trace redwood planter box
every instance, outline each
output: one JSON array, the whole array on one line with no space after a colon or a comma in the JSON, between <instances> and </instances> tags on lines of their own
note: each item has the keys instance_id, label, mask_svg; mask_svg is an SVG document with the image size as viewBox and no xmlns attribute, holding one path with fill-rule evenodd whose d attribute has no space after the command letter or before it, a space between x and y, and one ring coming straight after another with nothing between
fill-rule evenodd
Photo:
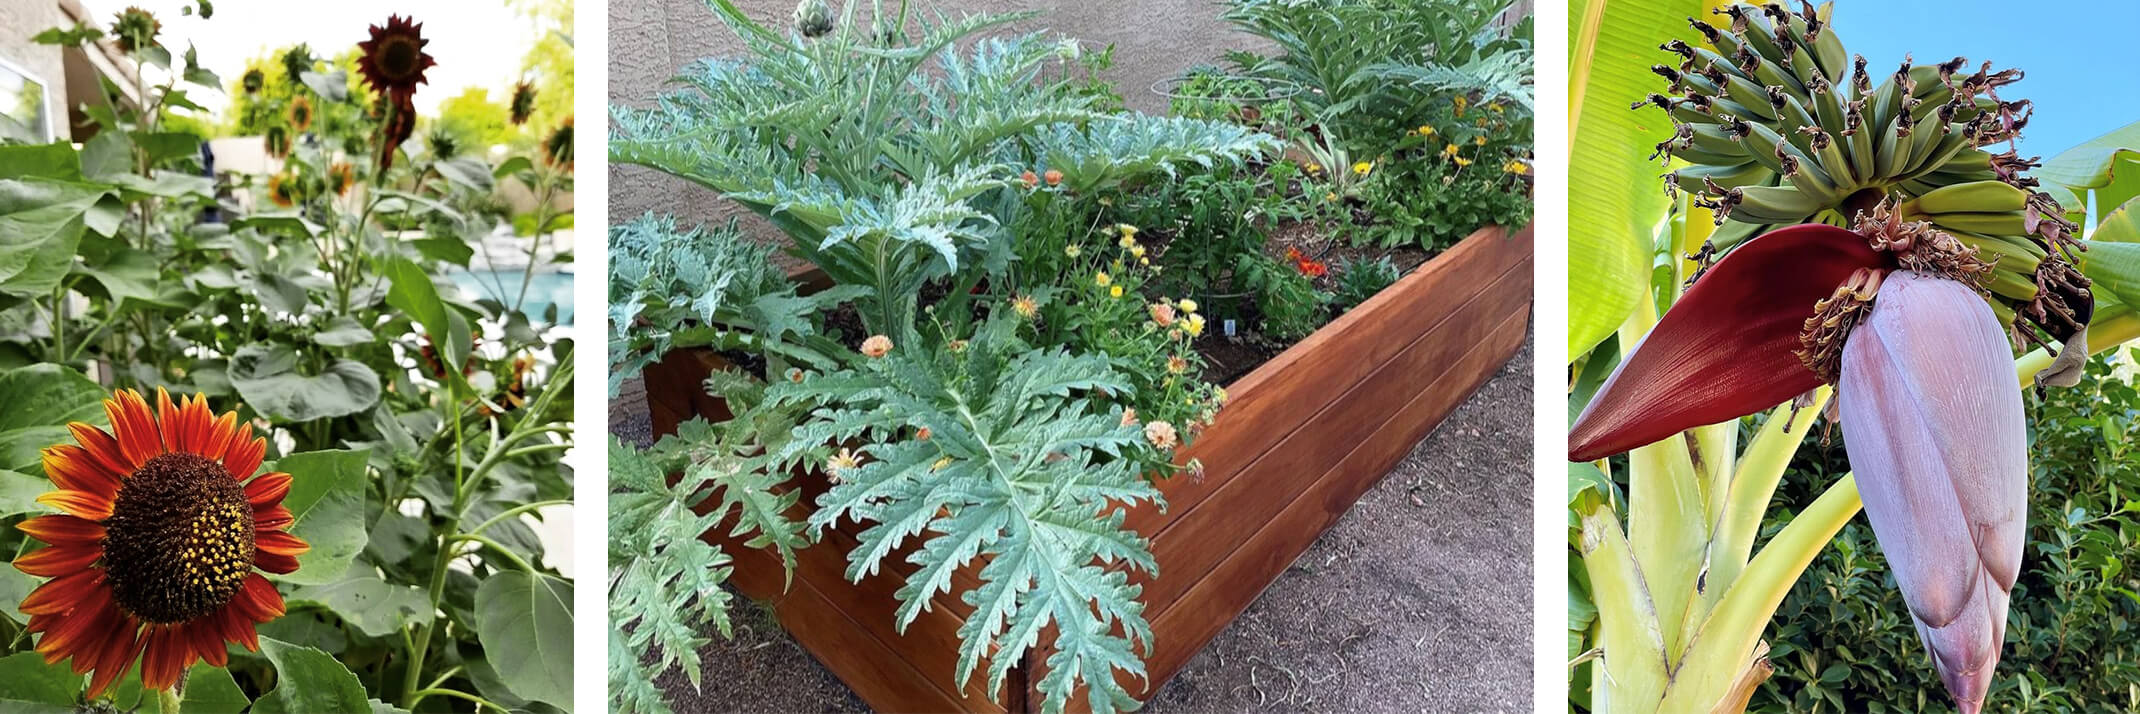
<instances>
[{"instance_id":1,"label":"redwood planter box","mask_svg":"<svg viewBox=\"0 0 2140 714\"><path fill-rule=\"evenodd\" d=\"M1129 511L1126 526L1149 537L1160 575L1135 574L1155 638L1145 660L1149 681L1123 680L1140 699L1151 696L1244 610L1356 501L1520 348L1529 318L1532 288L1533 231L1527 227L1511 235L1499 228L1484 228L1229 386L1230 403L1182 458L1198 457L1207 469L1202 480L1177 476L1161 483L1166 512L1147 502ZM789 633L876 710L889 712L1038 711L1035 673L1045 653L1037 651L1006 680L1004 692L992 702L980 671L966 683L955 680L956 629L970 609L957 596L979 584L970 568L901 634L895 628L896 591L911 568L898 553L883 560L886 572L852 584L845 579L846 559L861 528L849 521L802 554L789 585L777 557L725 537L725 528L705 535L735 557L732 585L753 599L769 602ZM667 434L690 417L728 418L726 408L702 389L703 378L720 363L710 352L678 352L645 372L655 434ZM810 476L797 481L805 493L793 516L800 520L827 484Z\"/></svg>"}]
</instances>

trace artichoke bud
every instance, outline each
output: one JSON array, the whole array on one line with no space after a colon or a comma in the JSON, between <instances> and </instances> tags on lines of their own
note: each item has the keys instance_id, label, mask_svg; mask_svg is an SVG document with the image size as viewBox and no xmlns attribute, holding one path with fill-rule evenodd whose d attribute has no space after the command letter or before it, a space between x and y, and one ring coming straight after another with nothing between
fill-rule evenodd
<instances>
[{"instance_id":1,"label":"artichoke bud","mask_svg":"<svg viewBox=\"0 0 2140 714\"><path fill-rule=\"evenodd\" d=\"M804 37L815 39L830 33L833 28L833 16L826 0L800 0L795 9L793 18L796 30Z\"/></svg>"}]
</instances>

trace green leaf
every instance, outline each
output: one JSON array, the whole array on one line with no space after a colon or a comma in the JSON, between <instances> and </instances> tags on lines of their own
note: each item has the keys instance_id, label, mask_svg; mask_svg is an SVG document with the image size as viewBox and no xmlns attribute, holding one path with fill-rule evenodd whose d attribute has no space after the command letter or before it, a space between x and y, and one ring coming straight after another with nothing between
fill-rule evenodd
<instances>
[{"instance_id":1,"label":"green leaf","mask_svg":"<svg viewBox=\"0 0 2140 714\"><path fill-rule=\"evenodd\" d=\"M251 215L232 221L230 225L233 232L250 228L271 233L276 233L304 238L315 237L324 229L299 215L280 213L264 213Z\"/></svg>"},{"instance_id":2,"label":"green leaf","mask_svg":"<svg viewBox=\"0 0 2140 714\"><path fill-rule=\"evenodd\" d=\"M85 226L85 217L107 193L104 188L40 178L0 179L0 293L23 296L47 295L53 291L71 266Z\"/></svg>"},{"instance_id":3,"label":"green leaf","mask_svg":"<svg viewBox=\"0 0 2140 714\"><path fill-rule=\"evenodd\" d=\"M41 178L75 182L83 178L82 160L71 146L64 142L55 142L51 144L0 146L0 179Z\"/></svg>"},{"instance_id":4,"label":"green leaf","mask_svg":"<svg viewBox=\"0 0 2140 714\"><path fill-rule=\"evenodd\" d=\"M287 601L293 605L302 604L316 605L332 611L363 632L374 637L383 637L394 634L407 625L429 623L434 617L426 591L413 586L393 584L372 575L360 575L324 585L302 587L288 595Z\"/></svg>"},{"instance_id":5,"label":"green leaf","mask_svg":"<svg viewBox=\"0 0 2140 714\"><path fill-rule=\"evenodd\" d=\"M467 267L474 253L474 249L467 242L457 237L444 236L440 237L430 237L409 241L411 245L426 259L444 262L463 267Z\"/></svg>"},{"instance_id":6,"label":"green leaf","mask_svg":"<svg viewBox=\"0 0 2140 714\"><path fill-rule=\"evenodd\" d=\"M260 650L275 667L278 686L255 703L254 714L298 714L320 712L364 712L373 710L361 681L336 659L323 651L263 637Z\"/></svg>"},{"instance_id":7,"label":"green leaf","mask_svg":"<svg viewBox=\"0 0 2140 714\"><path fill-rule=\"evenodd\" d=\"M19 624L26 622L27 618L19 609L19 605L40 583L40 579L21 572L11 564L0 564L0 614L12 622Z\"/></svg>"},{"instance_id":8,"label":"green leaf","mask_svg":"<svg viewBox=\"0 0 2140 714\"><path fill-rule=\"evenodd\" d=\"M2087 248L2081 255L2079 266L2097 290L2107 290L2120 302L2129 306L2140 305L2140 242L2107 242L2100 240L2083 241ZM2129 223L2130 217L2122 210L2117 214L2121 220Z\"/></svg>"},{"instance_id":9,"label":"green leaf","mask_svg":"<svg viewBox=\"0 0 2140 714\"><path fill-rule=\"evenodd\" d=\"M391 284L387 297L388 304L406 313L421 326L434 347L441 353L441 363L449 366L446 372L457 383L466 384L456 366L464 364L471 349L471 343L465 323L457 326L453 323L459 317L446 308L430 275L414 263L404 258L395 257L384 262L381 269Z\"/></svg>"},{"instance_id":10,"label":"green leaf","mask_svg":"<svg viewBox=\"0 0 2140 714\"><path fill-rule=\"evenodd\" d=\"M296 519L288 532L306 541L312 548L298 557L300 568L291 574L270 577L297 585L323 585L338 582L367 543L365 496L368 485L367 450L342 450L296 453L263 468L262 472L277 471L292 474L292 485L283 502Z\"/></svg>"},{"instance_id":11,"label":"green leaf","mask_svg":"<svg viewBox=\"0 0 2140 714\"><path fill-rule=\"evenodd\" d=\"M530 170L534 169L532 161L527 156L513 156L500 164L492 170L492 177L497 178L503 178L517 172Z\"/></svg>"},{"instance_id":12,"label":"green leaf","mask_svg":"<svg viewBox=\"0 0 2140 714\"><path fill-rule=\"evenodd\" d=\"M376 404L381 392L379 377L369 366L355 360L334 360L315 376L300 372L300 357L293 348L280 344L253 344L242 348L231 358L227 372L231 382L247 404L260 413L280 421L303 422L358 413Z\"/></svg>"},{"instance_id":13,"label":"green leaf","mask_svg":"<svg viewBox=\"0 0 2140 714\"><path fill-rule=\"evenodd\" d=\"M348 98L348 78L343 70L337 69L326 73L310 72L300 72L299 80L315 94L330 103L340 103Z\"/></svg>"},{"instance_id":14,"label":"green leaf","mask_svg":"<svg viewBox=\"0 0 2140 714\"><path fill-rule=\"evenodd\" d=\"M480 161L468 158L457 158L436 163L432 166L450 182L463 188L484 194L491 192L495 187L492 171L489 167Z\"/></svg>"},{"instance_id":15,"label":"green leaf","mask_svg":"<svg viewBox=\"0 0 2140 714\"><path fill-rule=\"evenodd\" d=\"M570 711L572 704L573 645L572 584L568 581L544 575L511 571L494 574L483 582L476 595L477 634L492 667L514 693L524 698L548 703Z\"/></svg>"},{"instance_id":16,"label":"green leaf","mask_svg":"<svg viewBox=\"0 0 2140 714\"><path fill-rule=\"evenodd\" d=\"M369 343L375 339L374 334L352 317L344 315L330 319L313 337L315 344L328 347L345 347Z\"/></svg>"},{"instance_id":17,"label":"green leaf","mask_svg":"<svg viewBox=\"0 0 2140 714\"><path fill-rule=\"evenodd\" d=\"M252 702L237 685L233 677L226 669L212 666L205 663L197 663L190 668L185 678L181 711L185 714L241 714Z\"/></svg>"},{"instance_id":18,"label":"green leaf","mask_svg":"<svg viewBox=\"0 0 2140 714\"><path fill-rule=\"evenodd\" d=\"M46 509L35 502L36 497L58 488L46 479L11 470L0 470L0 517L40 511Z\"/></svg>"},{"instance_id":19,"label":"green leaf","mask_svg":"<svg viewBox=\"0 0 2140 714\"><path fill-rule=\"evenodd\" d=\"M167 296L167 291L159 290L163 286L159 260L149 253L128 249L93 267L81 267L79 272L93 279L115 305L128 308L130 301L169 307L181 307L179 303Z\"/></svg>"},{"instance_id":20,"label":"green leaf","mask_svg":"<svg viewBox=\"0 0 2140 714\"><path fill-rule=\"evenodd\" d=\"M0 373L0 403L9 407L0 411L0 469L32 474L42 473L40 449L58 443L72 443L64 424L75 421L101 425L106 423L102 410L103 388L71 368L54 364L42 363Z\"/></svg>"},{"instance_id":21,"label":"green leaf","mask_svg":"<svg viewBox=\"0 0 2140 714\"><path fill-rule=\"evenodd\" d=\"M2098 191L2097 207L2121 205L2140 191L2140 122L2135 122L2063 151L2035 170L2032 174L2048 185L2056 185L2079 196L2092 191ZM2068 211L2085 211L2085 205L2066 205Z\"/></svg>"},{"instance_id":22,"label":"green leaf","mask_svg":"<svg viewBox=\"0 0 2140 714\"><path fill-rule=\"evenodd\" d=\"M76 710L77 696L83 686L83 677L73 673L65 663L47 665L39 653L25 651L0 658L0 710L24 714L70 714Z\"/></svg>"},{"instance_id":23,"label":"green leaf","mask_svg":"<svg viewBox=\"0 0 2140 714\"><path fill-rule=\"evenodd\" d=\"M1660 79L1648 70L1659 53L1657 46L1671 39L1696 40L1686 20L1703 14L1700 0L1587 0L1570 8L1571 24L1569 81L1574 94L1569 184L1572 210L1569 219L1569 264L1584 268L1569 271L1569 357L1583 355L1616 330L1645 294L1651 239L1669 203L1657 177L1662 171L1643 149L1668 137L1672 122L1655 106L1629 112L1628 106L1663 88Z\"/></svg>"}]
</instances>

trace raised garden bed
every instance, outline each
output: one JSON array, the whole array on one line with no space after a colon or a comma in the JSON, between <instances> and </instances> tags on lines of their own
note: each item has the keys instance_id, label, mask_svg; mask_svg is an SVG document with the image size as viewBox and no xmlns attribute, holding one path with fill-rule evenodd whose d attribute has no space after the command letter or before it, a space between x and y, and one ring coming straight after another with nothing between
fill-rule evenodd
<instances>
[{"instance_id":1,"label":"raised garden bed","mask_svg":"<svg viewBox=\"0 0 2140 714\"><path fill-rule=\"evenodd\" d=\"M1136 575L1155 647L1144 655L1149 680L1124 683L1140 699L1151 696L1213 639L1356 501L1520 348L1529 318L1532 286L1533 230L1482 229L1227 387L1232 398L1211 428L1180 456L1202 459L1203 477L1179 476L1161 483L1166 510L1146 504L1129 511L1126 526L1150 537L1159 576ZM777 557L725 537L724 528L705 535L735 557L732 585L749 597L768 602L790 634L877 711L1037 711L1031 675L1046 651L1034 650L993 702L981 677L955 684L956 630L970 607L945 593L901 634L893 612L904 573L880 573L853 584L844 576L857 529L850 520L825 536L828 546L801 550L791 583ZM727 419L727 411L701 384L722 362L710 351L679 351L644 372L655 435L673 433L678 423L696 417ZM827 483L814 477L797 480L807 492L797 508L797 519ZM971 573L960 573L952 594L977 585ZM887 570L905 564L898 555L886 560Z\"/></svg>"}]
</instances>

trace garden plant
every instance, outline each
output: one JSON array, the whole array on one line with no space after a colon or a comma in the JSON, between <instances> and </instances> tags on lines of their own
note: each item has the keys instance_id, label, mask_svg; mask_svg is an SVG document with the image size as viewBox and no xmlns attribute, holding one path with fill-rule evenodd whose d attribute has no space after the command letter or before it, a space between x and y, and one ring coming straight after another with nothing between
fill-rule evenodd
<instances>
[{"instance_id":1,"label":"garden plant","mask_svg":"<svg viewBox=\"0 0 2140 714\"><path fill-rule=\"evenodd\" d=\"M420 21L388 16L336 62L314 57L301 45L226 81L145 10L127 9L107 24L51 28L37 41L74 48L107 42L137 66L134 104L107 82L103 102L82 105L94 132L83 144L0 144L0 359L0 545L13 565L0 570L0 708L10 711L569 711L572 583L546 557L541 518L570 503L572 348L552 314L527 314L515 300L463 299L450 282L502 217L474 209L504 181L522 182L538 196L571 187L570 151L538 148L498 163L445 158L412 139L423 122L412 98L434 62ZM269 176L206 171L204 138L253 131L271 156ZM223 90L239 109L220 127L193 98ZM206 20L214 9L204 0L184 9Z\"/></svg>"},{"instance_id":2,"label":"garden plant","mask_svg":"<svg viewBox=\"0 0 2140 714\"><path fill-rule=\"evenodd\" d=\"M1356 42L1355 101L1335 108L1268 92L1292 60L1271 58L1221 78L1180 83L1174 116L1127 113L1086 47L1046 33L1006 34L1001 27L1032 15L941 15L902 3L802 1L787 29L758 24L728 0L709 3L748 53L692 63L651 106L613 108L610 158L688 179L761 217L812 270L791 275L750 222L691 227L651 214L610 226L610 389L684 349L710 351L721 366L704 382L727 418L689 421L648 449L611 444L610 691L620 711L667 711L657 676L679 666L697 687L704 627L729 632L735 555L700 537L716 531L777 555L792 579L798 552L842 547L851 582L884 573L898 579L896 621L902 631L949 593L970 608L957 631L955 691L981 680L992 693L1032 654L1037 707L1130 710L1153 635L1131 573L1158 576L1149 538L1124 524L1132 505L1161 501L1159 483L1202 473L1178 454L1213 424L1228 397L1220 384L1247 367L1215 364L1209 351L1247 342L1269 357L1476 228L1528 220L1528 24L1490 25L1507 3L1460 3L1465 24L1426 11L1388 18L1465 28L1437 47ZM1372 136L1335 143L1359 162L1311 163L1298 147L1350 128L1369 107L1389 118ZM1426 212L1435 228L1386 223L1453 191L1476 196L1488 211ZM1370 193L1404 205L1403 211L1362 201Z\"/></svg>"},{"instance_id":3,"label":"garden plant","mask_svg":"<svg viewBox=\"0 0 2140 714\"><path fill-rule=\"evenodd\" d=\"M1996 693L2011 608L2034 612L2061 607L2045 593L2016 588L2045 549L2023 550L2031 524L2031 458L2047 445L2031 441L2024 392L2086 383L2088 355L2140 337L2131 302L2140 266L2119 203L2131 196L2110 182L2115 147L2083 147L2044 166L2011 148L2032 111L2028 101L2001 94L2021 73L1959 58L1881 73L1843 47L1831 6L1719 3L1677 29L1656 17L1705 9L1695 3L1658 3L1595 16L1577 34L1592 51L1575 57L1577 177L1576 223L1590 225L1571 236L1572 281L1591 301L1571 314L1570 442L1571 644L1573 705L1593 711L1741 711L1775 668L1764 634L1807 567L1863 508L1886 567L1852 576L1891 580L1900 608L1867 617L1907 616L1941 688L1962 712L1980 711ZM1822 423L1844 441L1848 472L1786 487L1819 492L1779 513L1773 503L1800 444ZM1807 623L1777 619L1796 664L1830 655L1802 644L1826 641ZM1665 184L1650 197L1607 186L1662 159ZM1664 54L1647 72L1603 65L1625 48L1646 46ZM2103 217L2086 241L2080 236L2091 196ZM2035 673L2014 687L2033 698ZM1842 542L1859 556L1859 534Z\"/></svg>"}]
</instances>

